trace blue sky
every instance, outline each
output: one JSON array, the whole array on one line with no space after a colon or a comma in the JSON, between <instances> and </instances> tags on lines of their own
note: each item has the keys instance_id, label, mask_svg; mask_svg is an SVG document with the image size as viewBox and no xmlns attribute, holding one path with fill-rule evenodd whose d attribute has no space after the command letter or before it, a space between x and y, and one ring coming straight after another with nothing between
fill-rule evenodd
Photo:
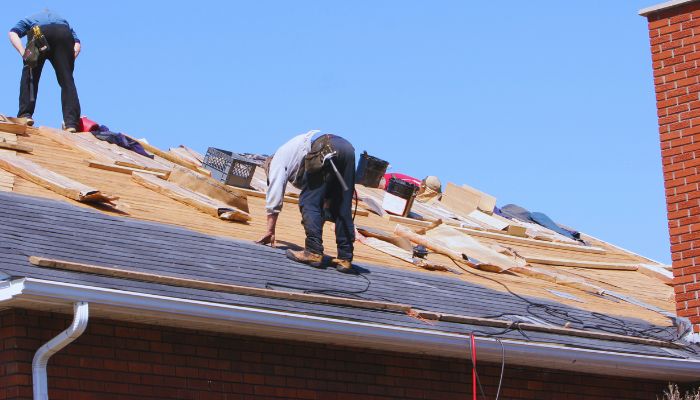
<instances>
[{"instance_id":1,"label":"blue sky","mask_svg":"<svg viewBox=\"0 0 700 400\"><path fill-rule=\"evenodd\" d=\"M656 113L646 20L636 13L655 1L508 1L488 2L396 0L376 1L218 1L180 2L123 0L118 2L28 0L4 4L0 21L8 30L22 17L48 6L68 19L84 42L75 73L83 113L115 130L141 137L162 148L184 144L204 152L209 145L241 152L271 153L292 135L316 128L349 138L359 153L363 150L391 162L392 170L422 177L433 173L446 182L465 183L497 196L499 205L513 203L550 215L553 219L661 262L670 262ZM0 113L16 113L21 60L8 41L0 54ZM49 66L42 78L35 117L39 124L59 126L61 122L59 89Z\"/></svg>"}]
</instances>

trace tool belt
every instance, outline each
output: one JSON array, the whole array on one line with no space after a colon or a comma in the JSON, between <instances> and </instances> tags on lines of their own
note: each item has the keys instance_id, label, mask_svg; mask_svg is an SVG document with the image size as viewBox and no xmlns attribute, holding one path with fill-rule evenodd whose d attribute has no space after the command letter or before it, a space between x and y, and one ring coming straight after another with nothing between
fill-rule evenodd
<instances>
[{"instance_id":1,"label":"tool belt","mask_svg":"<svg viewBox=\"0 0 700 400\"><path fill-rule=\"evenodd\" d=\"M334 151L331 145L331 135L326 134L319 137L313 142L310 150L304 158L304 162L300 165L296 175L291 182L294 187L301 188L302 184L302 180L305 173L314 174L320 172L324 165L324 157Z\"/></svg>"},{"instance_id":2,"label":"tool belt","mask_svg":"<svg viewBox=\"0 0 700 400\"><path fill-rule=\"evenodd\" d=\"M317 173L323 168L325 156L332 153L334 151L331 145L331 135L326 134L320 137L313 142L310 151L305 157L304 162L305 170L309 173Z\"/></svg>"},{"instance_id":3,"label":"tool belt","mask_svg":"<svg viewBox=\"0 0 700 400\"><path fill-rule=\"evenodd\" d=\"M38 66L41 55L48 52L50 48L47 40L41 31L40 26L36 25L32 27L32 33L33 37L28 41L23 57L24 64L31 68L34 68Z\"/></svg>"}]
</instances>

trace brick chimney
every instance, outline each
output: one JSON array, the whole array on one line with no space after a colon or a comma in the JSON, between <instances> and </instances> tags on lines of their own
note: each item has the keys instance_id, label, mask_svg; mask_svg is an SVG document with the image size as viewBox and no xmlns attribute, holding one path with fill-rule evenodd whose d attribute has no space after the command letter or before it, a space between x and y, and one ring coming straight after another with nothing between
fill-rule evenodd
<instances>
[{"instance_id":1,"label":"brick chimney","mask_svg":"<svg viewBox=\"0 0 700 400\"><path fill-rule=\"evenodd\" d=\"M675 299L678 317L687 317L693 325L694 332L692 339L700 338L700 0L674 0L641 10L640 15L647 17L651 49L659 128L673 267Z\"/></svg>"}]
</instances>

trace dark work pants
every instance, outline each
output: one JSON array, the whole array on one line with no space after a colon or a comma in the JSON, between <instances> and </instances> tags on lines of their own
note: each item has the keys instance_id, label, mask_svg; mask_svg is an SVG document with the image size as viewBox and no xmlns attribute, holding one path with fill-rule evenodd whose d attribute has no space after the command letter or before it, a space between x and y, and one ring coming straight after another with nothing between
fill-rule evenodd
<instances>
[{"instance_id":1,"label":"dark work pants","mask_svg":"<svg viewBox=\"0 0 700 400\"><path fill-rule=\"evenodd\" d=\"M322 254L324 250L322 240L323 225L325 220L324 205L330 214L330 218L335 224L335 230L338 258L352 261L354 247L353 245L355 238L352 216L352 207L355 178L355 151L352 145L346 140L337 136L331 136L330 145L338 153L333 161L350 189L346 191L343 190L328 161L321 171L315 174L306 173L303 179L299 205L306 236L305 246L307 251L318 254Z\"/></svg>"},{"instance_id":2,"label":"dark work pants","mask_svg":"<svg viewBox=\"0 0 700 400\"><path fill-rule=\"evenodd\" d=\"M77 127L81 111L78 96L73 77L74 65L74 39L69 28L61 23L41 26L42 32L48 41L50 49L47 54L41 56L38 66L31 70L33 83L33 101L30 95L30 70L27 66L23 67L20 86L19 106L18 117L30 116L34 114L39 84L44 62L48 59L54 68L58 82L61 88L61 96L63 119L66 127Z\"/></svg>"}]
</instances>

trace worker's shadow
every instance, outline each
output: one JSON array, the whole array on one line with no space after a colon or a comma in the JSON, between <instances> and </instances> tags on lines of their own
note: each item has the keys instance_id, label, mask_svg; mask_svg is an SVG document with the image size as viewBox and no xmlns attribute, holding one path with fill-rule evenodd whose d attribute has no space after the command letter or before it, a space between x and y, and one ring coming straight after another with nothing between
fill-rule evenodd
<instances>
[{"instance_id":1,"label":"worker's shadow","mask_svg":"<svg viewBox=\"0 0 700 400\"><path fill-rule=\"evenodd\" d=\"M88 203L84 203L89 205L98 210L106 212L120 215L125 216L130 215L128 212L118 208L117 207L116 205L111 205L99 202L92 202Z\"/></svg>"},{"instance_id":2,"label":"worker's shadow","mask_svg":"<svg viewBox=\"0 0 700 400\"><path fill-rule=\"evenodd\" d=\"M290 242L286 241L281 241L279 240L275 242L275 248L285 251L288 249L296 251L303 250L304 248L295 243ZM345 274L352 275L361 275L370 274L371 271L354 263L352 265L352 271ZM332 267L331 257L327 256L324 256L323 267L324 268Z\"/></svg>"}]
</instances>

